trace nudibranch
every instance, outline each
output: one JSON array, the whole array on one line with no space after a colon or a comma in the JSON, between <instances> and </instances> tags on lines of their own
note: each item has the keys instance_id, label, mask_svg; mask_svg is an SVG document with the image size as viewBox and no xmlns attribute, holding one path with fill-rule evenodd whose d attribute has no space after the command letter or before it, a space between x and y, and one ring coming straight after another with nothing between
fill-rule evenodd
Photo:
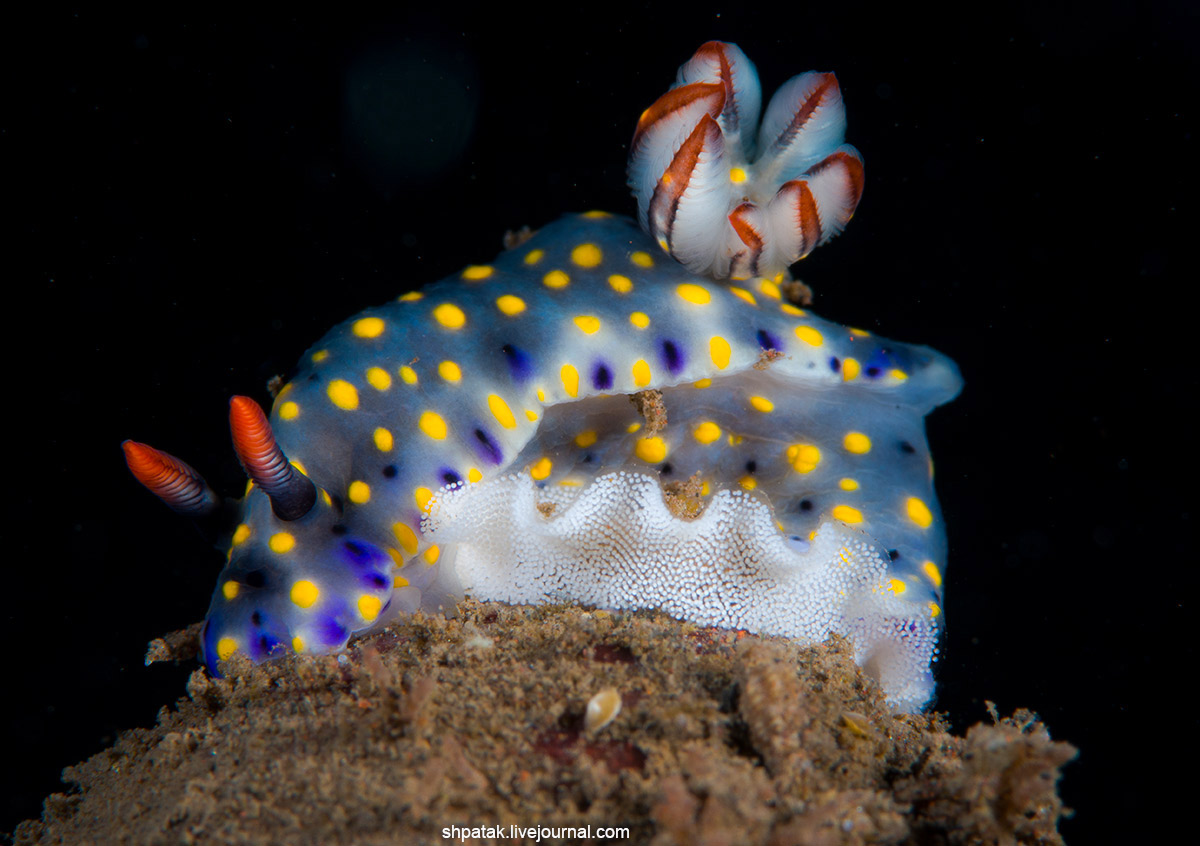
<instances>
[{"instance_id":1,"label":"nudibranch","mask_svg":"<svg viewBox=\"0 0 1200 846\"><path fill-rule=\"evenodd\" d=\"M823 320L787 298L787 265L842 229L862 194L862 162L842 143L844 119L838 86L832 74L804 74L782 86L755 137L760 92L754 69L736 46L707 43L680 72L678 84L641 116L633 143L629 170L644 233L628 219L598 212L565 217L497 258L344 321L308 351L267 414L250 397L231 400L230 422L236 454L250 478L204 626L201 649L210 672L236 652L258 661L284 651L324 653L344 649L349 639L418 609L450 612L462 594L510 602L576 601L614 609L658 608L693 622L814 641L845 634L896 709L918 710L932 695L946 545L924 430L924 415L955 396L961 384L953 362L929 348L893 342ZM213 514L218 499L195 470L164 452L129 440L124 449L133 474L179 513ZM673 486L690 490L699 502L692 514L670 506L663 490ZM629 400L635 395L666 415L666 424Z\"/></svg>"}]
</instances>

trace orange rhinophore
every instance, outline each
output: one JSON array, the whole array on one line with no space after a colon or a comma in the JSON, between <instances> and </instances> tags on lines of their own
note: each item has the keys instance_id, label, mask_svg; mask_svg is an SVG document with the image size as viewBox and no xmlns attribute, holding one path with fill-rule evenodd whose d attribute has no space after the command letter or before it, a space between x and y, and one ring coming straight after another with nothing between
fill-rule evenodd
<instances>
[{"instance_id":1,"label":"orange rhinophore","mask_svg":"<svg viewBox=\"0 0 1200 846\"><path fill-rule=\"evenodd\" d=\"M137 480L175 511L188 516L201 516L212 511L218 500L215 494L196 471L184 462L167 453L138 442L127 440L122 443L128 467Z\"/></svg>"},{"instance_id":2,"label":"orange rhinophore","mask_svg":"<svg viewBox=\"0 0 1200 846\"><path fill-rule=\"evenodd\" d=\"M270 498L273 510L280 519L290 521L300 518L310 511L316 499L316 486L292 465L277 444L266 415L254 400L244 396L234 396L230 403L230 426L235 450L247 474Z\"/></svg>"}]
</instances>

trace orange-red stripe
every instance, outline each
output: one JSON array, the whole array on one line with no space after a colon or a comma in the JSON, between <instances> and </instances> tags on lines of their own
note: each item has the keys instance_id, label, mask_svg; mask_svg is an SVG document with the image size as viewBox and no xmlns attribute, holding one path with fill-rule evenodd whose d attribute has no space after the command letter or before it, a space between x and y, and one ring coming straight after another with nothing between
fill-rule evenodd
<instances>
[{"instance_id":1,"label":"orange-red stripe","mask_svg":"<svg viewBox=\"0 0 1200 846\"><path fill-rule=\"evenodd\" d=\"M831 154L808 170L805 174L814 175L832 166L836 163L840 163L845 167L853 198L846 211L847 219L852 215L861 199L865 183L865 175L863 162L857 157L850 153L840 150Z\"/></svg>"},{"instance_id":2,"label":"orange-red stripe","mask_svg":"<svg viewBox=\"0 0 1200 846\"><path fill-rule=\"evenodd\" d=\"M710 98L714 101L708 106L708 114L714 118L720 115L725 105L724 86L716 83L691 83L668 91L652 104L639 119L631 147L636 149L641 138L654 124L675 112L688 107L699 100Z\"/></svg>"},{"instance_id":3,"label":"orange-red stripe","mask_svg":"<svg viewBox=\"0 0 1200 846\"><path fill-rule=\"evenodd\" d=\"M747 247L749 252L744 262L745 273L749 275L758 274L757 266L764 247L764 239L758 229L754 226L749 217L750 213L757 209L754 203L746 201L739 205L728 217L729 221L738 237Z\"/></svg>"},{"instance_id":4,"label":"orange-red stripe","mask_svg":"<svg viewBox=\"0 0 1200 846\"><path fill-rule=\"evenodd\" d=\"M663 232L669 235L674 222L678 203L689 185L692 175L705 148L720 136L720 128L712 116L705 114L676 154L664 174L658 181L650 203L649 216L652 226L661 221Z\"/></svg>"},{"instance_id":5,"label":"orange-red stripe","mask_svg":"<svg viewBox=\"0 0 1200 846\"><path fill-rule=\"evenodd\" d=\"M810 188L805 180L795 180L785 183L780 190L780 194L787 193L788 204L793 209L794 227L801 235L801 242L797 259L807 256L819 244L822 233L816 202Z\"/></svg>"},{"instance_id":6,"label":"orange-red stripe","mask_svg":"<svg viewBox=\"0 0 1200 846\"><path fill-rule=\"evenodd\" d=\"M822 83L816 87L797 112L788 126L774 142L779 145L786 145L796 134L800 132L816 110L822 105L831 90L837 90L838 86L835 75L831 73L824 73Z\"/></svg>"},{"instance_id":7,"label":"orange-red stripe","mask_svg":"<svg viewBox=\"0 0 1200 846\"><path fill-rule=\"evenodd\" d=\"M693 59L714 57L719 66L718 75L723 88L724 100L721 114L732 114L734 126L729 129L735 129L740 122L740 115L737 111L737 104L735 99L731 65L728 58L725 43L718 41L710 41L702 45L696 52Z\"/></svg>"}]
</instances>

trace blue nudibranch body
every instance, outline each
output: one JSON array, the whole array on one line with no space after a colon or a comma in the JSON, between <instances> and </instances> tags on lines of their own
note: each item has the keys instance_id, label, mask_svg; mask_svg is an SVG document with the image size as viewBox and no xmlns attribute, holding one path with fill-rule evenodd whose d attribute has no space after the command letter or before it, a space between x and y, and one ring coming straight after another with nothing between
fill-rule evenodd
<instances>
[{"instance_id":1,"label":"blue nudibranch body","mask_svg":"<svg viewBox=\"0 0 1200 846\"><path fill-rule=\"evenodd\" d=\"M919 709L931 695L946 547L923 424L925 413L955 396L961 384L954 363L931 349L892 342L822 320L786 298L786 266L841 229L861 195L862 162L842 141L842 99L831 74L804 74L779 90L755 143L759 96L753 68L736 47L712 42L683 68L676 86L641 117L629 169L645 234L629 219L596 212L565 217L497 258L343 322L312 348L276 398L269 422L252 400L235 397L230 410L235 447L252 480L204 626L203 651L209 670L236 651L258 661L278 652L336 652L356 635L416 609L449 611L463 594L515 602L575 600L613 608L659 607L691 621L811 640L846 634L898 709ZM126 451L134 474L179 511L199 515L216 499L192 468L164 453L128 441ZM663 484L690 482L703 512L683 516L664 503ZM668 417L661 430L628 399L644 391Z\"/></svg>"}]
</instances>

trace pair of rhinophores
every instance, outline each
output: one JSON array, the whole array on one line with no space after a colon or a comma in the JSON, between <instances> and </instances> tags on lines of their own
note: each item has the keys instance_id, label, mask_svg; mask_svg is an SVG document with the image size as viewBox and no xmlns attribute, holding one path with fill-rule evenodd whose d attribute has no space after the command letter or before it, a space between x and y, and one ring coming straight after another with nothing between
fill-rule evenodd
<instances>
[{"instance_id":1,"label":"pair of rhinophores","mask_svg":"<svg viewBox=\"0 0 1200 846\"><path fill-rule=\"evenodd\" d=\"M923 417L961 388L955 364L929 348L888 341L822 320L792 301L787 267L842 230L862 196L863 168L858 152L843 142L845 120L840 90L833 74L809 72L785 83L763 110L755 68L735 45L710 41L682 66L673 87L640 116L628 166L641 231L628 219L595 212L562 218L497 258L342 322L307 352L267 416L251 398L234 397L230 412L235 451L251 479L203 628L203 655L210 672L236 652L258 661L283 651L326 653L343 649L349 639L415 610L450 611L465 592L486 600L531 603L568 600L621 609L656 607L696 623L815 641L843 633L897 710L917 710L932 696L946 548ZM131 441L123 445L133 474L177 511L198 516L215 510L218 499L194 470L166 453ZM675 485L700 497L699 516L668 506L663 487ZM628 399L641 396L668 414L662 429Z\"/></svg>"}]
</instances>

